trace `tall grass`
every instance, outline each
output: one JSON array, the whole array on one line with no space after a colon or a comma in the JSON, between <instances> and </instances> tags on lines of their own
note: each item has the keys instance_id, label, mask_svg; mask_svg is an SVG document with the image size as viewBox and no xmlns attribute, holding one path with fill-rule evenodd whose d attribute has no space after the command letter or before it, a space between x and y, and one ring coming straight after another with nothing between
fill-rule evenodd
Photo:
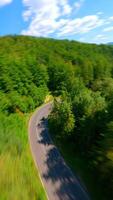
<instances>
[{"instance_id":1,"label":"tall grass","mask_svg":"<svg viewBox=\"0 0 113 200\"><path fill-rule=\"evenodd\" d=\"M41 184L40 180L34 165L29 148L27 131L27 127L28 115L12 114L8 116L3 115L1 112L0 117L0 200L46 200L46 196Z\"/></svg>"}]
</instances>

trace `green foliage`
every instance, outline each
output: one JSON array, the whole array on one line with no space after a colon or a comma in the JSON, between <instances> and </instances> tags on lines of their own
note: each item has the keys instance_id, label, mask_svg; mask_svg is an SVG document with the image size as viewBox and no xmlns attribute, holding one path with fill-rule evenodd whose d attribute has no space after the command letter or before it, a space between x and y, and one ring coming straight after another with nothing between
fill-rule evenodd
<instances>
[{"instance_id":1,"label":"green foliage","mask_svg":"<svg viewBox=\"0 0 113 200\"><path fill-rule=\"evenodd\" d=\"M9 199L10 200L15 199L19 200L22 199L27 200L31 200L31 199L35 200L39 199L44 200L47 198L40 182L39 176L37 175L37 171L34 166L33 160L31 159L31 155L28 143L27 126L28 116L26 116L18 114L11 114L10 116L6 116L2 113L0 113L0 198L1 200L5 200Z\"/></svg>"},{"instance_id":2,"label":"green foliage","mask_svg":"<svg viewBox=\"0 0 113 200\"><path fill-rule=\"evenodd\" d=\"M54 63L50 63L50 65L48 69L49 75L50 78L48 79L50 80L49 83L50 91L51 89L53 93L54 92L58 95L62 93L62 90L65 90L69 92L73 88L74 82L75 77L74 70L73 66L69 63L65 63L61 61L58 60L58 61Z\"/></svg>"},{"instance_id":3,"label":"green foliage","mask_svg":"<svg viewBox=\"0 0 113 200\"><path fill-rule=\"evenodd\" d=\"M60 136L61 138L66 138L71 135L74 128L75 122L74 116L72 112L72 107L69 101L67 100L69 99L64 98L64 96L58 100L55 100L54 103L54 107L52 112L49 118L49 124L51 132L53 130L54 130L54 134L56 134L56 136ZM60 132L60 135L59 134Z\"/></svg>"},{"instance_id":4,"label":"green foliage","mask_svg":"<svg viewBox=\"0 0 113 200\"><path fill-rule=\"evenodd\" d=\"M11 106L11 102L10 101L7 97L7 95L5 95L1 90L0 93L0 112L4 112L8 111Z\"/></svg>"},{"instance_id":5,"label":"green foliage","mask_svg":"<svg viewBox=\"0 0 113 200\"><path fill-rule=\"evenodd\" d=\"M93 83L92 86L92 90L96 91L100 91L103 97L104 96L105 97L107 101L108 101L112 100L113 94L113 79L109 77L109 78L100 79L96 79Z\"/></svg>"}]
</instances>

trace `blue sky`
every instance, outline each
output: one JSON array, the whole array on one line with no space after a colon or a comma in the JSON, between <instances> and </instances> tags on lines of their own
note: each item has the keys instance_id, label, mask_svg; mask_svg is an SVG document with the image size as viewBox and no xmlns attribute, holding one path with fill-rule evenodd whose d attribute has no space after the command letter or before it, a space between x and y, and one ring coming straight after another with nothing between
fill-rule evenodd
<instances>
[{"instance_id":1,"label":"blue sky","mask_svg":"<svg viewBox=\"0 0 113 200\"><path fill-rule=\"evenodd\" d=\"M112 41L113 43L113 0L0 0L0 34L1 36L5 35L14 34L29 35L47 37L51 37L61 39L72 39L77 40L82 42L97 43L106 43Z\"/></svg>"}]
</instances>

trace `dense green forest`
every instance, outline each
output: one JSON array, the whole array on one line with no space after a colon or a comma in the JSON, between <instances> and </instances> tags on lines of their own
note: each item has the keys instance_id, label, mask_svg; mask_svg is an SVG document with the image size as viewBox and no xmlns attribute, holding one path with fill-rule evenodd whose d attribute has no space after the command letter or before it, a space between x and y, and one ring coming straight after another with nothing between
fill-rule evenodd
<instances>
[{"instance_id":1,"label":"dense green forest","mask_svg":"<svg viewBox=\"0 0 113 200\"><path fill-rule=\"evenodd\" d=\"M5 159L7 150L10 146L10 153L12 157L14 152L21 155L21 148L23 148L18 138L24 137L24 132L23 135L16 134L16 129L12 134L8 134L8 130L11 129L10 124L9 125L6 131L4 127L7 120L10 123L10 118L15 115L25 120L24 116L34 110L35 108L43 103L46 96L49 92L54 96L60 98L55 98L54 104L54 108L49 118L49 123L50 131L54 130L54 137L61 143L70 145L73 149L73 157L77 155L87 161L87 167L96 176L96 180L103 189L105 199L113 200L113 45L107 45L85 44L73 41L38 38L23 36L8 36L0 38L0 109L1 123L5 123L1 125L0 136L0 157ZM13 140L12 135L16 139L15 152L14 150L11 145ZM2 194L0 194L1 199L8 199ZM2 179L0 185L4 182L6 180ZM0 164L1 172L3 164ZM32 199L28 198L26 191L26 199ZM3 141L3 135L5 135L5 139ZM34 188L34 193L37 194ZM37 199L34 194L34 199Z\"/></svg>"}]
</instances>

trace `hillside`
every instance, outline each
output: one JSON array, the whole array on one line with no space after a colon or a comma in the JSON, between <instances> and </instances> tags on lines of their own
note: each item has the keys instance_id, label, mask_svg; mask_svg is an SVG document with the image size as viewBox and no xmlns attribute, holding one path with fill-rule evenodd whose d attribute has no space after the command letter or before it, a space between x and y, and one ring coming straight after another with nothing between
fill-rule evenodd
<instances>
[{"instance_id":1,"label":"hillside","mask_svg":"<svg viewBox=\"0 0 113 200\"><path fill-rule=\"evenodd\" d=\"M86 44L73 41L48 39L23 36L7 36L0 38L0 114L1 119L0 142L0 156L2 160L0 164L0 172L4 169L8 170L10 174L15 157L21 160L16 162L17 172L19 167L20 177L27 177L29 184L26 184L25 195L25 199L29 200L32 198L37 199L37 196L40 195L41 186L39 186L39 190L36 189L40 183L32 185L31 181L32 173L35 178L35 172L31 163L31 158L28 158L28 163L24 164L24 171L21 171L21 167L24 157L24 152L26 151L26 159L28 154L28 149L26 150L28 143L26 135L27 131L25 124L30 112L43 103L45 98L48 93L52 93L53 96L59 96L60 94L61 101L55 100L55 105L52 113L49 119L49 125L51 132L54 130L54 134L59 146L64 143L72 147L69 151L73 151L73 158L67 158L67 162L69 159L72 167L75 161L73 160L76 155L80 158L85 158L85 162L87 163L87 171L90 170L97 177L96 184L101 185L101 189L105 191L105 199L113 200L113 194L113 117L113 45L104 45ZM0 200L7 199L10 193L10 200L14 194L14 190L9 190L10 180L12 180L11 176L9 175L9 180L6 184L5 175L3 175L0 183L3 187L0 191ZM13 189L19 192L17 199L20 200L20 190L18 183L15 186L13 182ZM10 162L9 169L7 169L8 162ZM38 198L45 199L45 195ZM29 164L29 172L26 171ZM21 133L20 129L23 129L23 133ZM15 174L14 183L17 175ZM12 130L11 132L12 127L17 127ZM97 199L103 199L103 196ZM5 188L5 184L7 185L7 189ZM30 197L29 194L33 193Z\"/></svg>"},{"instance_id":2,"label":"hillside","mask_svg":"<svg viewBox=\"0 0 113 200\"><path fill-rule=\"evenodd\" d=\"M112 63L113 59L113 48L111 47L102 45L100 46L85 44L80 43L72 41L71 42L65 41L56 41L52 39L44 39L40 38L38 39L31 37L24 37L20 36L10 37L6 37L0 38L0 66L1 70L0 79L1 96L4 97L7 102L7 106L6 110L14 111L18 107L21 111L26 112L31 110L35 107L42 103L44 98L48 91L48 86L51 91L56 92L61 90L66 87L69 92L72 87L73 83L72 77L81 77L83 80L86 86L90 87L93 81L93 86L95 80L106 78L111 78L113 69ZM1 108L5 110L5 108L2 104L4 101L1 100Z\"/></svg>"}]
</instances>

